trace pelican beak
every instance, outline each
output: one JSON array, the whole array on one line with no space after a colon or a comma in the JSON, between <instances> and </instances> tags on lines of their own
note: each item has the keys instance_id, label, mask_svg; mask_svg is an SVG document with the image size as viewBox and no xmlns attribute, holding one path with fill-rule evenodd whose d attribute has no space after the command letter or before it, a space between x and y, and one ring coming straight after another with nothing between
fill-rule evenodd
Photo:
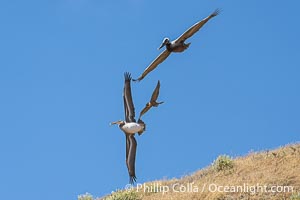
<instances>
[{"instance_id":1,"label":"pelican beak","mask_svg":"<svg viewBox=\"0 0 300 200\"><path fill-rule=\"evenodd\" d=\"M110 125L115 125L116 124L120 125L124 123L124 121L120 120L110 123Z\"/></svg>"},{"instance_id":2,"label":"pelican beak","mask_svg":"<svg viewBox=\"0 0 300 200\"><path fill-rule=\"evenodd\" d=\"M117 124L119 124L119 121L115 121L117 122L112 122L111 121L110 126Z\"/></svg>"},{"instance_id":3,"label":"pelican beak","mask_svg":"<svg viewBox=\"0 0 300 200\"><path fill-rule=\"evenodd\" d=\"M165 46L165 42L164 41L158 49L159 50L163 47Z\"/></svg>"}]
</instances>

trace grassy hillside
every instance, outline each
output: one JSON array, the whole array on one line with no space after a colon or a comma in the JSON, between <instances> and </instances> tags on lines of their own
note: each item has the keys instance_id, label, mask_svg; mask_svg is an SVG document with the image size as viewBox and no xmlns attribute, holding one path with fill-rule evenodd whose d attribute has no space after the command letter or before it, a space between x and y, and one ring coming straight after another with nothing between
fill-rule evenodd
<instances>
[{"instance_id":1,"label":"grassy hillside","mask_svg":"<svg viewBox=\"0 0 300 200\"><path fill-rule=\"evenodd\" d=\"M138 185L130 190L117 191L106 197L97 199L114 200L192 200L232 200L237 199L252 200L276 199L281 200L285 199L296 200L300 200L300 143L289 145L273 150L269 150L262 152L252 152L243 157L232 158L225 155L220 156L208 167L198 171L191 175L183 177L179 179L152 181L142 185ZM91 195L81 195L78 199L83 200L92 199Z\"/></svg>"}]
</instances>

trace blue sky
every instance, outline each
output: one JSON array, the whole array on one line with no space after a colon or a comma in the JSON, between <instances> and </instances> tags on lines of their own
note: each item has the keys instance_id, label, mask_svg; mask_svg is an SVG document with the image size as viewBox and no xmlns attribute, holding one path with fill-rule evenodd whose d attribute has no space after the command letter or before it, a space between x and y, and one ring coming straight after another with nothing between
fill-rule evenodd
<instances>
[{"instance_id":1,"label":"blue sky","mask_svg":"<svg viewBox=\"0 0 300 200\"><path fill-rule=\"evenodd\" d=\"M137 137L138 146L136 172L139 183L164 178L180 177L208 165L220 154L228 154L232 156L244 155L251 150L263 150L299 141L300 122L300 78L300 42L299 11L300 2L294 1L249 0L245 1L189 1L185 5L180 1L135 0L117 1L69 0L34 1L2 0L0 4L0 94L0 156L1 160L0 181L1 199L57 200L76 199L78 194L88 192L96 196L101 196L126 185L129 181L125 161L125 136L117 127L108 126L110 122L124 117L122 94L123 86L123 72L130 71L135 79L160 52L156 50L164 37L176 38L191 25L207 16L218 7L224 11L209 22L188 41L193 43L185 53L172 55L141 82L132 84L132 91L137 114L149 99L157 81L161 81L160 100L165 101L160 107L151 110L142 118L147 124L147 131L141 137Z\"/></svg>"}]
</instances>

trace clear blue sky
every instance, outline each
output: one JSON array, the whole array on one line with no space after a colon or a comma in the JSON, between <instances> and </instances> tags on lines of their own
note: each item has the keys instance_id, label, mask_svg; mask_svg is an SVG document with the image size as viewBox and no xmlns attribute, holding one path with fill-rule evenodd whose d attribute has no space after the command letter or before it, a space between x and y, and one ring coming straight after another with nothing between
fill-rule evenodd
<instances>
[{"instance_id":1,"label":"clear blue sky","mask_svg":"<svg viewBox=\"0 0 300 200\"><path fill-rule=\"evenodd\" d=\"M223 9L221 15L213 19L188 41L193 43L185 53L172 55L140 83L131 84L137 114L149 99L157 81L161 80L161 94L159 99L165 101L163 105L148 112L143 119L147 124L147 130L141 137L137 137L138 145L136 172L139 183L164 178L179 177L209 165L219 154L228 154L232 156L244 155L251 150L262 150L299 141L300 123L300 40L299 13L300 1L249 0L245 1L222 1L218 0L190 1L184 5L182 1L134 0L119 1L71 0L24 0L1 0L0 5L0 96L0 187L1 199L61 200L76 199L78 194L88 192L96 196L101 196L128 184L128 175L125 163L125 135L116 127L108 126L110 122L124 117L122 94L125 71L130 71L135 79L160 52L156 50L164 37L176 38L191 25L208 15L217 8Z\"/></svg>"}]
</instances>

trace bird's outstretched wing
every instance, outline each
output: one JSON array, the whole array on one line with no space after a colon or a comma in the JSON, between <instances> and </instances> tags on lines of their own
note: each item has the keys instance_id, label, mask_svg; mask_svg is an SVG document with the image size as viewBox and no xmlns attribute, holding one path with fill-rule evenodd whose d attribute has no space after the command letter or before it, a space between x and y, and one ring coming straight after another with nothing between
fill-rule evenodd
<instances>
[{"instance_id":1,"label":"bird's outstretched wing","mask_svg":"<svg viewBox=\"0 0 300 200\"><path fill-rule=\"evenodd\" d=\"M190 37L195 33L207 22L212 18L216 16L220 13L220 10L218 9L216 9L213 13L204 19L198 22L192 26L186 31L178 38L174 41L176 42L174 43L183 42Z\"/></svg>"},{"instance_id":2,"label":"bird's outstretched wing","mask_svg":"<svg viewBox=\"0 0 300 200\"><path fill-rule=\"evenodd\" d=\"M150 101L153 102L155 102L157 99L159 95L160 86L160 82L159 79L155 89L152 94L151 99Z\"/></svg>"},{"instance_id":3,"label":"bird's outstretched wing","mask_svg":"<svg viewBox=\"0 0 300 200\"><path fill-rule=\"evenodd\" d=\"M129 135L125 137L128 139L128 143L129 147L127 148L128 150L128 158L127 156L126 162L130 179L130 184L134 184L135 181L136 183L135 166L135 161L136 155L137 143L135 138L134 135Z\"/></svg>"},{"instance_id":4,"label":"bird's outstretched wing","mask_svg":"<svg viewBox=\"0 0 300 200\"><path fill-rule=\"evenodd\" d=\"M148 104L146 104L146 105L140 113L139 118L139 120L142 116L143 115L149 110L152 106Z\"/></svg>"},{"instance_id":5,"label":"bird's outstretched wing","mask_svg":"<svg viewBox=\"0 0 300 200\"><path fill-rule=\"evenodd\" d=\"M129 114L126 101L125 98L124 94L123 97L124 107L125 121L128 122L130 121L128 115L129 117Z\"/></svg>"},{"instance_id":6,"label":"bird's outstretched wing","mask_svg":"<svg viewBox=\"0 0 300 200\"><path fill-rule=\"evenodd\" d=\"M127 165L129 151L130 146L129 135L125 133L126 139L126 167Z\"/></svg>"},{"instance_id":7,"label":"bird's outstretched wing","mask_svg":"<svg viewBox=\"0 0 300 200\"><path fill-rule=\"evenodd\" d=\"M152 71L161 63L169 56L171 52L170 52L166 49L145 69L141 76L137 79L133 79L133 81L141 81L146 75Z\"/></svg>"},{"instance_id":8,"label":"bird's outstretched wing","mask_svg":"<svg viewBox=\"0 0 300 200\"><path fill-rule=\"evenodd\" d=\"M125 80L123 95L124 102L125 114L125 118L126 122L136 122L135 119L135 110L132 98L131 89L131 74L127 72L124 74Z\"/></svg>"}]
</instances>

